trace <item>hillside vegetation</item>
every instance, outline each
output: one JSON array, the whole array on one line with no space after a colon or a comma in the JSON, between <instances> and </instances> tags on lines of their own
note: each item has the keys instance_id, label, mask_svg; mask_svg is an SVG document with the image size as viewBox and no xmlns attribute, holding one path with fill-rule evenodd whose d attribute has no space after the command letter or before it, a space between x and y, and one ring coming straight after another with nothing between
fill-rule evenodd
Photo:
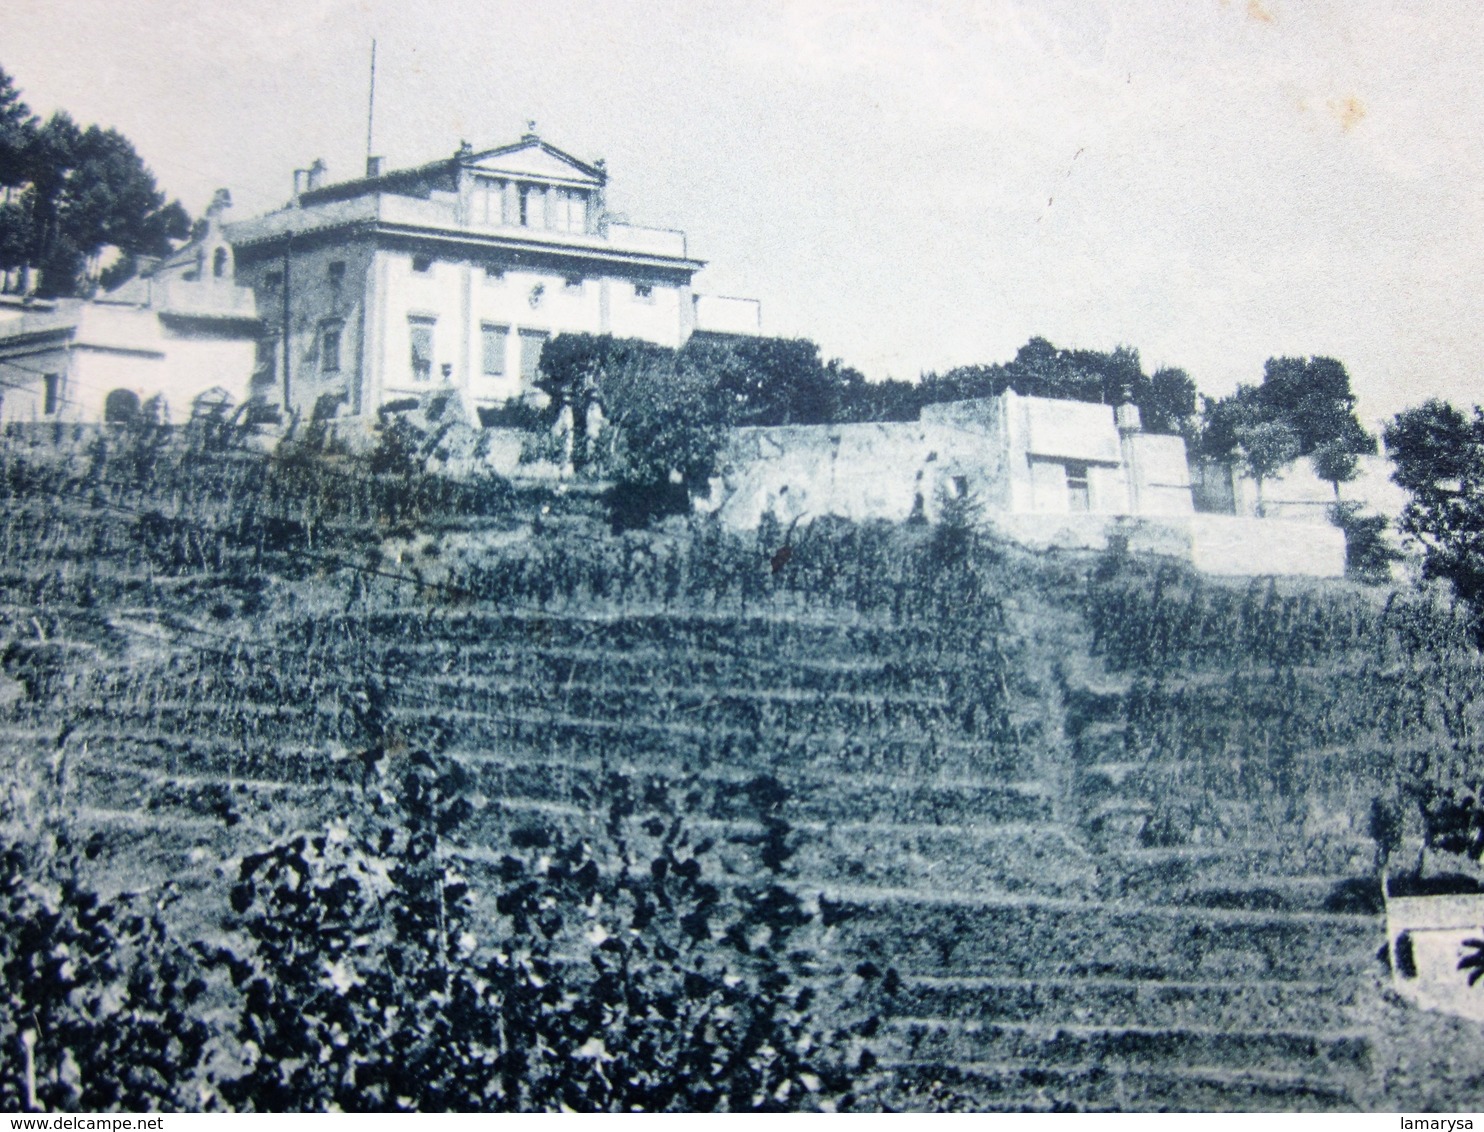
<instances>
[{"instance_id":1,"label":"hillside vegetation","mask_svg":"<svg viewBox=\"0 0 1484 1132\"><path fill-rule=\"evenodd\" d=\"M1440 866L1436 792L1477 781L1481 669L1463 616L1432 592L1378 592L1335 582L1203 580L1180 565L1118 555L1031 555L961 526L814 524L740 537L698 518L615 535L587 495L431 478L393 451L357 461L302 440L262 455L208 421L180 430L10 431L0 444L1 544L0 818L4 824L0 1095L10 1107L1080 1108L1475 1108L1484 1100L1478 1027L1409 1010L1386 992L1379 869Z\"/></svg>"}]
</instances>

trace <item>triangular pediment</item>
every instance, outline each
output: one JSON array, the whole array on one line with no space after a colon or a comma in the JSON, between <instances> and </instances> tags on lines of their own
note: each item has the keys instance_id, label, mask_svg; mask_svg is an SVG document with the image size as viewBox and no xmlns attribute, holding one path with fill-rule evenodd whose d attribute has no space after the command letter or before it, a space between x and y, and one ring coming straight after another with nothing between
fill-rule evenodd
<instances>
[{"instance_id":1,"label":"triangular pediment","mask_svg":"<svg viewBox=\"0 0 1484 1132\"><path fill-rule=\"evenodd\" d=\"M507 146L475 154L462 161L464 167L475 171L517 177L584 182L595 185L603 183L604 177L600 170L538 139L529 139Z\"/></svg>"}]
</instances>

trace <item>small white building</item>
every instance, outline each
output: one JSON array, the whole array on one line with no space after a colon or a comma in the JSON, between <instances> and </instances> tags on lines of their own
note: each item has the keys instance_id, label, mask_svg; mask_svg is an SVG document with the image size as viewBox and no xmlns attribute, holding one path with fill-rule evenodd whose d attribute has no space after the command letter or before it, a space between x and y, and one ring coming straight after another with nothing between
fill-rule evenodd
<instances>
[{"instance_id":1,"label":"small white building","mask_svg":"<svg viewBox=\"0 0 1484 1132\"><path fill-rule=\"evenodd\" d=\"M758 303L743 299L701 299L691 282L704 263L691 255L683 232L621 224L606 209L607 171L553 147L532 132L510 145L477 152L466 146L446 160L388 173L372 158L364 178L326 185L321 164L295 174L294 196L286 208L228 227L239 280L254 290L267 330L256 391L262 399L305 413L367 419L386 404L447 388L475 410L492 410L531 391L544 342L563 331L608 334L678 347L698 328L733 333L759 333Z\"/></svg>"},{"instance_id":2,"label":"small white building","mask_svg":"<svg viewBox=\"0 0 1484 1132\"><path fill-rule=\"evenodd\" d=\"M1473 950L1469 943L1484 938L1484 894L1465 894L1398 897L1386 894L1386 928L1393 989L1404 998L1421 1007L1484 1022L1484 986L1472 986L1468 981L1471 970L1460 964Z\"/></svg>"},{"instance_id":3,"label":"small white building","mask_svg":"<svg viewBox=\"0 0 1484 1132\"><path fill-rule=\"evenodd\" d=\"M0 421L85 422L128 419L147 401L158 396L175 419L185 419L202 397L216 403L239 403L247 398L262 332L252 292L234 284L230 249L221 238L220 219L228 198L220 192L207 216L204 234L149 273L92 299L35 300L29 297L0 296Z\"/></svg>"}]
</instances>

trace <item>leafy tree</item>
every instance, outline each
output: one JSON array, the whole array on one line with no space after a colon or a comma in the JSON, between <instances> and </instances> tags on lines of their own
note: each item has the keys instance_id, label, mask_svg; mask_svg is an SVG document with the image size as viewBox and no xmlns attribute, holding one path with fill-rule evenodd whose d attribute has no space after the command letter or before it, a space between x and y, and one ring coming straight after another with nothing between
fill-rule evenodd
<instances>
[{"instance_id":1,"label":"leafy tree","mask_svg":"<svg viewBox=\"0 0 1484 1132\"><path fill-rule=\"evenodd\" d=\"M190 218L178 201L168 201L129 141L116 131L90 126L80 135L73 150L61 212L62 225L67 237L86 258L89 279L98 278L100 254L105 247L115 247L126 255L164 255L175 241L187 238L191 232Z\"/></svg>"},{"instance_id":2,"label":"leafy tree","mask_svg":"<svg viewBox=\"0 0 1484 1132\"><path fill-rule=\"evenodd\" d=\"M115 247L129 263L141 255L161 255L190 233L190 220L178 201L168 201L130 142L116 131L94 126L81 128L63 111L38 126L9 76L0 71L0 186L5 192L0 208L0 270L21 272L21 290L30 290L32 273L37 273L35 292L44 296L78 294L98 281L103 250Z\"/></svg>"},{"instance_id":3,"label":"leafy tree","mask_svg":"<svg viewBox=\"0 0 1484 1132\"><path fill-rule=\"evenodd\" d=\"M1265 514L1262 492L1264 481L1290 464L1298 457L1301 443L1296 431L1287 424L1275 420L1239 425L1236 430L1237 454L1242 469L1255 481L1257 493L1257 509L1260 517Z\"/></svg>"},{"instance_id":4,"label":"leafy tree","mask_svg":"<svg viewBox=\"0 0 1484 1132\"><path fill-rule=\"evenodd\" d=\"M0 204L0 271L5 277L7 290L9 288L11 275L26 266L28 262L28 254L33 242L30 214L20 201L7 201Z\"/></svg>"},{"instance_id":5,"label":"leafy tree","mask_svg":"<svg viewBox=\"0 0 1484 1132\"><path fill-rule=\"evenodd\" d=\"M627 368L657 368L672 360L673 351L646 341L580 333L563 333L548 341L543 349L536 386L551 398L553 415L567 409L571 416L571 461L580 470L590 459L590 435L589 420L594 405L600 401L599 388L605 373Z\"/></svg>"},{"instance_id":6,"label":"leafy tree","mask_svg":"<svg viewBox=\"0 0 1484 1132\"><path fill-rule=\"evenodd\" d=\"M1356 399L1351 389L1349 376L1342 363L1332 358L1316 356L1309 358L1277 358L1266 361L1260 396L1272 418L1288 424L1298 434L1301 455L1311 455L1322 445L1339 442L1349 452L1368 454L1376 451L1375 438L1367 434L1354 416Z\"/></svg>"},{"instance_id":7,"label":"leafy tree","mask_svg":"<svg viewBox=\"0 0 1484 1132\"><path fill-rule=\"evenodd\" d=\"M1010 379L1003 364L987 365L976 364L957 367L942 374L928 373L923 375L920 384L922 403L929 404L988 398L1000 395L1010 387Z\"/></svg>"},{"instance_id":8,"label":"leafy tree","mask_svg":"<svg viewBox=\"0 0 1484 1132\"><path fill-rule=\"evenodd\" d=\"M61 215L70 162L80 140L81 132L66 112L56 112L37 130L30 147L27 160L28 183L21 198L27 209L27 233L29 241L22 267L23 275L33 269L39 271L36 292L46 297L73 293L81 286L82 255L63 229Z\"/></svg>"},{"instance_id":9,"label":"leafy tree","mask_svg":"<svg viewBox=\"0 0 1484 1132\"><path fill-rule=\"evenodd\" d=\"M708 493L726 431L728 411L711 375L683 359L667 354L637 352L600 373L597 392L608 423L595 442L593 463L599 474L617 482L609 501L617 527L646 522L653 516L689 511L691 497Z\"/></svg>"},{"instance_id":10,"label":"leafy tree","mask_svg":"<svg viewBox=\"0 0 1484 1132\"><path fill-rule=\"evenodd\" d=\"M1161 367L1149 378L1147 386L1137 390L1135 399L1141 410L1144 428L1149 432L1192 436L1196 414L1196 387L1194 381L1185 370L1177 367Z\"/></svg>"},{"instance_id":11,"label":"leafy tree","mask_svg":"<svg viewBox=\"0 0 1484 1132\"><path fill-rule=\"evenodd\" d=\"M37 120L24 102L11 77L0 68L0 270L8 281L10 273L23 266L31 239L29 216L21 201L13 198L15 191L26 183L29 155L37 127Z\"/></svg>"},{"instance_id":12,"label":"leafy tree","mask_svg":"<svg viewBox=\"0 0 1484 1132\"><path fill-rule=\"evenodd\" d=\"M1197 448L1202 455L1213 460L1232 460L1238 445L1238 429L1258 422L1264 417L1256 386L1240 383L1234 393L1224 398L1216 399L1203 395L1201 399L1200 426Z\"/></svg>"},{"instance_id":13,"label":"leafy tree","mask_svg":"<svg viewBox=\"0 0 1484 1132\"><path fill-rule=\"evenodd\" d=\"M5 189L5 201L9 202L9 191L22 185L26 180L28 150L37 127L37 120L21 97L21 93L10 75L0 67L0 189Z\"/></svg>"},{"instance_id":14,"label":"leafy tree","mask_svg":"<svg viewBox=\"0 0 1484 1132\"><path fill-rule=\"evenodd\" d=\"M175 1109L200 1105L197 1076L211 1034L200 1013L206 986L191 955L168 938L159 912L170 893L101 899L81 878L82 853L63 834L28 844L10 843L0 849L0 1105L10 1111Z\"/></svg>"},{"instance_id":15,"label":"leafy tree","mask_svg":"<svg viewBox=\"0 0 1484 1132\"><path fill-rule=\"evenodd\" d=\"M843 423L890 421L904 422L917 420L923 403L922 386L906 381L889 379L875 382L867 381L852 382L841 390L838 419Z\"/></svg>"},{"instance_id":16,"label":"leafy tree","mask_svg":"<svg viewBox=\"0 0 1484 1132\"><path fill-rule=\"evenodd\" d=\"M1205 399L1199 448L1210 459L1232 459L1239 445L1238 428L1263 423L1283 424L1290 429L1298 442L1298 455L1309 456L1327 448L1328 470L1344 469L1338 454L1370 454L1376 451L1376 439L1365 431L1354 416L1355 399L1345 367L1334 358L1269 358L1261 385L1240 384L1231 396L1219 400Z\"/></svg>"},{"instance_id":17,"label":"leafy tree","mask_svg":"<svg viewBox=\"0 0 1484 1132\"><path fill-rule=\"evenodd\" d=\"M1315 473L1318 477L1331 483L1337 500L1339 500L1339 484L1354 479L1358 471L1358 454L1342 440L1328 440L1315 448L1311 454Z\"/></svg>"},{"instance_id":18,"label":"leafy tree","mask_svg":"<svg viewBox=\"0 0 1484 1132\"><path fill-rule=\"evenodd\" d=\"M1096 402L1104 400L1104 383L1101 375L1088 368L1086 353L1079 357L1077 352L1058 349L1044 338L1034 337L1021 347L1015 358L1005 369L1010 386L1022 395Z\"/></svg>"},{"instance_id":19,"label":"leafy tree","mask_svg":"<svg viewBox=\"0 0 1484 1132\"><path fill-rule=\"evenodd\" d=\"M1196 408L1194 383L1183 370L1164 366L1151 377L1144 373L1138 351L1125 345L1110 351L1060 349L1038 335L1021 347L1012 361L1003 365L975 365L959 367L942 374L924 374L920 399L923 404L998 396L1010 388L1022 395L1117 405L1129 397L1140 409L1145 429L1160 433L1185 433L1191 430Z\"/></svg>"},{"instance_id":20,"label":"leafy tree","mask_svg":"<svg viewBox=\"0 0 1484 1132\"><path fill-rule=\"evenodd\" d=\"M641 525L657 515L687 511L691 496L707 492L726 429L734 418L735 402L721 387L722 377L714 367L715 355L708 351L680 353L640 340L565 333L550 341L543 352L540 386L552 399L551 418L565 408L571 410L571 455L574 468L616 483L608 500L617 526ZM595 433L591 426L595 408L601 410L604 426Z\"/></svg>"},{"instance_id":21,"label":"leafy tree","mask_svg":"<svg viewBox=\"0 0 1484 1132\"><path fill-rule=\"evenodd\" d=\"M738 425L773 426L795 424L821 424L843 419L853 405L865 397L868 384L860 373L835 358L827 362L821 359L819 346L810 340L757 337L719 337L697 334L682 348L681 364L706 377L714 384L727 419Z\"/></svg>"},{"instance_id":22,"label":"leafy tree","mask_svg":"<svg viewBox=\"0 0 1484 1132\"><path fill-rule=\"evenodd\" d=\"M1401 530L1422 545L1424 576L1449 580L1458 596L1478 612L1484 599L1484 412L1476 407L1470 417L1444 401L1434 399L1397 415L1384 430L1387 452L1394 465L1392 480L1412 494L1401 516Z\"/></svg>"}]
</instances>

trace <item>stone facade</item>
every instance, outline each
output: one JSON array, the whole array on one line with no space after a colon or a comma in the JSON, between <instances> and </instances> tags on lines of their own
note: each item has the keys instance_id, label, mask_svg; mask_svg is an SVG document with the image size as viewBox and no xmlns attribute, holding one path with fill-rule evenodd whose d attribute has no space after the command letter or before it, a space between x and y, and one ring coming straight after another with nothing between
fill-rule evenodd
<instances>
[{"instance_id":1,"label":"stone facade","mask_svg":"<svg viewBox=\"0 0 1484 1132\"><path fill-rule=\"evenodd\" d=\"M605 210L606 170L563 152L530 133L514 144L477 153L466 147L447 160L384 174L374 158L365 178L325 186L321 165L296 176L294 198L286 208L228 228L240 280L255 291L268 329L255 391L259 397L300 412L366 418L383 405L443 388L457 391L472 410L494 409L530 391L544 341L563 332L610 334L679 347L699 325L730 333L758 333L759 317L756 301L696 297L691 282L704 263L690 255L684 232L621 224Z\"/></svg>"}]
</instances>

